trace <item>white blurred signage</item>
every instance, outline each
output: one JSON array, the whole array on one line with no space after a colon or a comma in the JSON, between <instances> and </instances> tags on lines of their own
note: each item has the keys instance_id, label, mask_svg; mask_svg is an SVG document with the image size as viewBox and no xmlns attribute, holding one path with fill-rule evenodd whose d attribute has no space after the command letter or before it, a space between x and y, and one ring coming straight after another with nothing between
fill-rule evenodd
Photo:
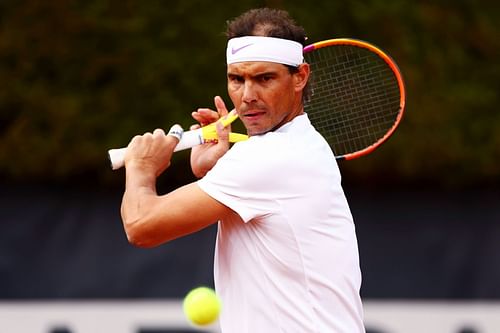
<instances>
[{"instance_id":1,"label":"white blurred signage","mask_svg":"<svg viewBox=\"0 0 500 333\"><path fill-rule=\"evenodd\" d=\"M194 327L187 322L182 312L182 304L180 300L162 301L64 301L30 302L26 301L10 302L0 302L0 333L110 333L173 332L200 332L215 333L219 332L217 323L201 329ZM429 302L365 301L365 322L368 333L500 333L500 302Z\"/></svg>"}]
</instances>

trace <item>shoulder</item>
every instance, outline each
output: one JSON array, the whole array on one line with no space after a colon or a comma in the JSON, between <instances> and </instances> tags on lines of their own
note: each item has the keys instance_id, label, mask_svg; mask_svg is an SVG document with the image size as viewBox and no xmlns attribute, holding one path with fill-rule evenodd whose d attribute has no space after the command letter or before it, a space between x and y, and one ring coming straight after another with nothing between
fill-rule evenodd
<instances>
[{"instance_id":1,"label":"shoulder","mask_svg":"<svg viewBox=\"0 0 500 333\"><path fill-rule=\"evenodd\" d=\"M274 132L270 132L259 136L254 136L245 141L235 144L224 158L224 162L241 164L242 168L256 173L262 171L279 168L285 165L296 156L294 146L290 136L285 133Z\"/></svg>"},{"instance_id":2,"label":"shoulder","mask_svg":"<svg viewBox=\"0 0 500 333\"><path fill-rule=\"evenodd\" d=\"M225 178L235 175L242 181L252 182L266 180L274 182L284 178L291 177L305 171L314 172L320 175L322 167L330 169L336 162L333 154L327 143L304 116L285 125L278 130L261 135L250 137L248 140L236 143L217 163L210 173Z\"/></svg>"}]
</instances>

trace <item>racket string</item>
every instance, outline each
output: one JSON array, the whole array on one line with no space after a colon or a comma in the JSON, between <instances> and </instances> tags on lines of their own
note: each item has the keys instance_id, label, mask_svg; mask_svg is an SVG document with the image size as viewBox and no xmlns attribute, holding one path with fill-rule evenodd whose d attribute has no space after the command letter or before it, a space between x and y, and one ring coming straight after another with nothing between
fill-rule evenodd
<instances>
[{"instance_id":1,"label":"racket string","mask_svg":"<svg viewBox=\"0 0 500 333\"><path fill-rule=\"evenodd\" d=\"M347 46L324 47L305 55L311 66L313 77L312 85L313 93L311 101L305 105L305 109L315 127L326 138L336 155L342 155L358 151L378 141L394 125L395 119L400 110L400 90L392 70L378 55L361 47ZM331 112L335 113L333 117Z\"/></svg>"}]
</instances>

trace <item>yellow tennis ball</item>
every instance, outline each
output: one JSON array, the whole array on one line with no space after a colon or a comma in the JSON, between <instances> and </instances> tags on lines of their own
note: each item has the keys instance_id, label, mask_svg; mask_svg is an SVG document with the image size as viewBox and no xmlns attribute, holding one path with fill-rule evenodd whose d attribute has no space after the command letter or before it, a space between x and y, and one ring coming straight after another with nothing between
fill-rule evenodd
<instances>
[{"instance_id":1,"label":"yellow tennis ball","mask_svg":"<svg viewBox=\"0 0 500 333\"><path fill-rule=\"evenodd\" d=\"M207 325L213 322L218 318L221 308L221 304L220 300L213 289L206 287L198 287L189 292L184 299L183 304L183 309L186 316L191 322L197 325Z\"/></svg>"}]
</instances>

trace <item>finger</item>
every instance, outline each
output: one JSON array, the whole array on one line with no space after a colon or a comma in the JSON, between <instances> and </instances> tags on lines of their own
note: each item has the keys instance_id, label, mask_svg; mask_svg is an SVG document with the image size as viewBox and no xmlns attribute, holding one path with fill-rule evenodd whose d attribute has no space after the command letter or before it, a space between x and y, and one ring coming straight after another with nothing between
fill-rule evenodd
<instances>
[{"instance_id":1,"label":"finger","mask_svg":"<svg viewBox=\"0 0 500 333\"><path fill-rule=\"evenodd\" d=\"M142 135L142 139L139 141L146 143L146 144L150 144L153 138L153 134L151 132L147 132Z\"/></svg>"},{"instance_id":2,"label":"finger","mask_svg":"<svg viewBox=\"0 0 500 333\"><path fill-rule=\"evenodd\" d=\"M165 131L164 133L163 129L155 129L152 134L154 136L152 137L158 138L156 137L161 137L165 136Z\"/></svg>"},{"instance_id":3,"label":"finger","mask_svg":"<svg viewBox=\"0 0 500 333\"><path fill-rule=\"evenodd\" d=\"M192 117L203 126L207 125L216 121L219 119L219 115L217 112L207 108L199 108L198 110L192 113Z\"/></svg>"},{"instance_id":4,"label":"finger","mask_svg":"<svg viewBox=\"0 0 500 333\"><path fill-rule=\"evenodd\" d=\"M204 116L199 112L198 111L194 111L193 113L192 111L192 118L196 121L202 126L204 126L208 123Z\"/></svg>"},{"instance_id":5,"label":"finger","mask_svg":"<svg viewBox=\"0 0 500 333\"><path fill-rule=\"evenodd\" d=\"M220 96L216 96L214 99L214 102L220 118L221 117L228 115L228 111L223 100Z\"/></svg>"},{"instance_id":6,"label":"finger","mask_svg":"<svg viewBox=\"0 0 500 333\"><path fill-rule=\"evenodd\" d=\"M194 124L190 126L190 130L195 130L200 128L201 126L198 124Z\"/></svg>"},{"instance_id":7,"label":"finger","mask_svg":"<svg viewBox=\"0 0 500 333\"><path fill-rule=\"evenodd\" d=\"M142 141L142 137L141 135L137 135L133 137L129 143L128 147L130 147L134 145L136 145L140 142Z\"/></svg>"}]
</instances>

